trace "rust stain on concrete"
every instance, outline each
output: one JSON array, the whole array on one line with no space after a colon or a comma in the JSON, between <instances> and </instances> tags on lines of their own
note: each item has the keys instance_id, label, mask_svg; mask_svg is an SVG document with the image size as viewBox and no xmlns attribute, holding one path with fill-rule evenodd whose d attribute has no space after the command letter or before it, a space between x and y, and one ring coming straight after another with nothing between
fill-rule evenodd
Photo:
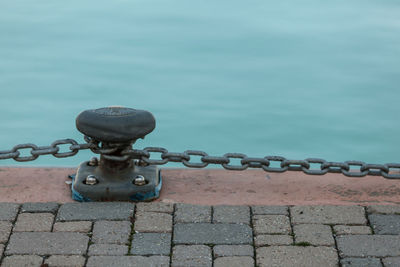
<instances>
[{"instance_id":1,"label":"rust stain on concrete","mask_svg":"<svg viewBox=\"0 0 400 267\"><path fill-rule=\"evenodd\" d=\"M321 176L311 176L300 172L272 173L266 173L260 170L233 171L210 169L195 170L191 169L162 169L163 185L159 201L166 202L176 202L207 205L322 205L351 205L358 204L362 205L377 204L400 204L400 180L391 180L375 176L369 176L362 178L351 178L338 174L328 174ZM70 188L65 182L70 180L67 176L75 172L74 168L26 168L2 167L0 174L0 202L47 202L52 201L61 203L72 202Z\"/></svg>"}]
</instances>

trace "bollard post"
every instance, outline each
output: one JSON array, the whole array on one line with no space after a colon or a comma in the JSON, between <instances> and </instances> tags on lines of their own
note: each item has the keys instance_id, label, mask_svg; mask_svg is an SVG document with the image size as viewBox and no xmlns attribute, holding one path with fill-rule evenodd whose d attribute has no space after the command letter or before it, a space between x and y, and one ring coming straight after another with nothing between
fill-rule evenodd
<instances>
[{"instance_id":1,"label":"bollard post","mask_svg":"<svg viewBox=\"0 0 400 267\"><path fill-rule=\"evenodd\" d=\"M139 166L138 161L134 161L129 155L124 155L123 152L130 148L138 138L143 138L155 128L155 120L152 114L147 111L121 107L108 107L104 108L88 110L81 112L76 119L76 123L77 129L99 145L100 159L92 158L91 160L81 163L71 185L73 199L80 201L148 201L158 198L162 183L160 172L156 166Z\"/></svg>"}]
</instances>

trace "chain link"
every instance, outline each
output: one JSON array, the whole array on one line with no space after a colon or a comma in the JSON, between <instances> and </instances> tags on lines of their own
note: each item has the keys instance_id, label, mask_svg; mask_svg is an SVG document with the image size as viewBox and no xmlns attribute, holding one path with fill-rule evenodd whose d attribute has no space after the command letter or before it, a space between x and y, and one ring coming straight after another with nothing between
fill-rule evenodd
<instances>
[{"instance_id":1,"label":"chain link","mask_svg":"<svg viewBox=\"0 0 400 267\"><path fill-rule=\"evenodd\" d=\"M326 161L322 159L316 158L309 158L304 160L310 164L321 164L319 169L310 169L310 167L311 165L308 166L308 168L304 167L302 167L302 171L307 174L310 175L322 175L326 174L329 170L328 168L323 169L322 165L326 164Z\"/></svg>"},{"instance_id":2,"label":"chain link","mask_svg":"<svg viewBox=\"0 0 400 267\"><path fill-rule=\"evenodd\" d=\"M180 162L185 166L191 168L204 168L211 164L221 165L224 169L231 170L245 170L249 168L258 168L268 172L301 171L310 175L323 175L327 173L339 173L351 177L363 177L368 175L381 176L388 179L400 179L400 163L374 164L367 164L361 161L328 162L323 159L315 158L308 158L304 160L292 160L277 156L267 156L262 158L252 157L239 153L228 153L222 156L210 156L205 151L191 150L187 150L182 153L178 152L169 152L167 149L159 147L149 147L142 149L132 149L131 145L127 146L124 144L107 144L106 146L95 140L89 137L85 136L86 143L80 144L76 141L72 139L65 139L57 140L49 146L39 146L29 143L16 145L10 150L0 151L0 160L11 159L21 162L32 161L43 155L52 155L58 158L70 157L75 155L81 150L89 149L96 154L100 154L106 159L118 161L124 161L130 159L136 159L143 165L163 165L169 162ZM23 150L29 149L29 156L21 156ZM60 152L62 146L68 146L67 152ZM239 164L232 164L232 159L237 159ZM279 167L270 166L275 162ZM157 153L159 154L158 159L154 158ZM125 149L120 148L125 145ZM193 160L196 156L198 160Z\"/></svg>"},{"instance_id":3,"label":"chain link","mask_svg":"<svg viewBox=\"0 0 400 267\"><path fill-rule=\"evenodd\" d=\"M248 157L244 154L238 153L228 153L223 156L223 157L227 158L228 162L229 163L224 163L222 164L223 168L227 169L228 170L245 170L247 169L249 165L247 164L243 164L242 161L240 165L231 165L229 164L230 160L230 158L233 158L244 159Z\"/></svg>"},{"instance_id":4,"label":"chain link","mask_svg":"<svg viewBox=\"0 0 400 267\"><path fill-rule=\"evenodd\" d=\"M204 161L204 158L208 157L208 155L206 152L194 150L188 150L183 153L186 154L189 156L189 160L183 159L182 162L186 167L193 168L202 168L207 167L209 163ZM201 163L190 162L190 156L201 156Z\"/></svg>"},{"instance_id":5,"label":"chain link","mask_svg":"<svg viewBox=\"0 0 400 267\"><path fill-rule=\"evenodd\" d=\"M385 178L390 179L400 179L400 175L399 172L400 168L400 164L398 163L388 163L383 165L388 168L389 171L381 171L381 175ZM391 174L390 171L391 167L393 169L397 169L397 173Z\"/></svg>"},{"instance_id":6,"label":"chain link","mask_svg":"<svg viewBox=\"0 0 400 267\"><path fill-rule=\"evenodd\" d=\"M43 155L52 155L58 158L70 157L75 155L81 150L94 148L97 146L93 143L78 144L78 142L72 139L61 139L55 141L49 146L42 146L38 147L37 145L29 143L25 144L20 144L15 146L10 150L0 151L0 160L11 159L20 162L32 161ZM63 152L59 152L62 145L70 145L68 148L69 151ZM26 149L30 149L29 154L31 156L21 156L21 152Z\"/></svg>"}]
</instances>

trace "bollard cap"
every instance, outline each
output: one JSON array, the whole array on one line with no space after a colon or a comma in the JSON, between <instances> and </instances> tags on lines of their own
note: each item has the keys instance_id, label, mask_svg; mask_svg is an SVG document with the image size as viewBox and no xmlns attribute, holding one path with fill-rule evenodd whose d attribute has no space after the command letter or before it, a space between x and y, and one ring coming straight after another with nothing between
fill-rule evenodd
<instances>
[{"instance_id":1,"label":"bollard cap","mask_svg":"<svg viewBox=\"0 0 400 267\"><path fill-rule=\"evenodd\" d=\"M108 142L128 142L133 141L139 138L144 138L144 136L153 131L155 127L155 119L151 112L123 107L106 107L103 108L87 110L80 113L76 119L76 127L80 132L99 141Z\"/></svg>"}]
</instances>

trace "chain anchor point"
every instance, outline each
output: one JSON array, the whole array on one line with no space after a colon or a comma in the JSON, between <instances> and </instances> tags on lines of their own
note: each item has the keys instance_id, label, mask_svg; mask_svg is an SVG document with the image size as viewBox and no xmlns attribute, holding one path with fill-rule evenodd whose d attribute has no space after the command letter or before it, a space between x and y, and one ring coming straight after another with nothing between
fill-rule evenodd
<instances>
[{"instance_id":1,"label":"chain anchor point","mask_svg":"<svg viewBox=\"0 0 400 267\"><path fill-rule=\"evenodd\" d=\"M85 135L85 139L92 145L91 150L96 153L100 153L100 159L94 157L88 161L81 163L74 178L71 186L74 199L80 201L148 201L158 198L162 183L160 172L156 166L141 166L141 164L136 164L132 156L126 153L132 150L132 146L138 138L143 138L155 128L155 120L152 114L147 111L121 107L107 107L105 108L87 110L80 113L76 119L76 123L77 129Z\"/></svg>"}]
</instances>

